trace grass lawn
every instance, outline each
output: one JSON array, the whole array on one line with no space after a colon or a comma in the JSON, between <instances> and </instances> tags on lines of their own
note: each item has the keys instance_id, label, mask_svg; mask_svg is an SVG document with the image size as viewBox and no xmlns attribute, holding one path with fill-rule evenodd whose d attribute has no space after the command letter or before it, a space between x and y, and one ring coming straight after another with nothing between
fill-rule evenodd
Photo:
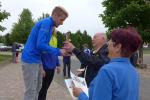
<instances>
[{"instance_id":1,"label":"grass lawn","mask_svg":"<svg viewBox=\"0 0 150 100\"><path fill-rule=\"evenodd\" d=\"M150 54L150 49L146 49L142 51L144 52L142 53L146 54Z\"/></svg>"},{"instance_id":2,"label":"grass lawn","mask_svg":"<svg viewBox=\"0 0 150 100\"><path fill-rule=\"evenodd\" d=\"M3 61L11 59L11 55L4 55L0 54L0 62L4 62Z\"/></svg>"}]
</instances>

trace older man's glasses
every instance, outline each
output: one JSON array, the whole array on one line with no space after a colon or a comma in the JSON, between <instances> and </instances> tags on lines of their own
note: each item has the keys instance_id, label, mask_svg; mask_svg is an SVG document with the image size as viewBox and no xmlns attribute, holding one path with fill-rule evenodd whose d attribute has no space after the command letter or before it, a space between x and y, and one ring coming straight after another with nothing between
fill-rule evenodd
<instances>
[{"instance_id":1,"label":"older man's glasses","mask_svg":"<svg viewBox=\"0 0 150 100\"><path fill-rule=\"evenodd\" d=\"M115 41L114 43L111 39L107 41L107 45L113 44L114 45L115 45Z\"/></svg>"}]
</instances>

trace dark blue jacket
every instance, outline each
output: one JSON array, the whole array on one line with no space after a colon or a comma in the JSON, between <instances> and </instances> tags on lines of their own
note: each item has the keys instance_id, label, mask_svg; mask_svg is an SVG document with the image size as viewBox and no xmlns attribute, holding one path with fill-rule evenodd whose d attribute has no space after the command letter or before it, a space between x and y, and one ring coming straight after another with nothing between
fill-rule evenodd
<instances>
[{"instance_id":1,"label":"dark blue jacket","mask_svg":"<svg viewBox=\"0 0 150 100\"><path fill-rule=\"evenodd\" d=\"M72 57L68 56L63 56L63 62L66 64L71 63L71 59L70 58Z\"/></svg>"},{"instance_id":2,"label":"dark blue jacket","mask_svg":"<svg viewBox=\"0 0 150 100\"><path fill-rule=\"evenodd\" d=\"M43 68L46 69L54 69L57 67L55 66L60 66L60 65L59 61L58 56L54 55L51 55L47 53L43 53L41 57L42 59Z\"/></svg>"}]
</instances>

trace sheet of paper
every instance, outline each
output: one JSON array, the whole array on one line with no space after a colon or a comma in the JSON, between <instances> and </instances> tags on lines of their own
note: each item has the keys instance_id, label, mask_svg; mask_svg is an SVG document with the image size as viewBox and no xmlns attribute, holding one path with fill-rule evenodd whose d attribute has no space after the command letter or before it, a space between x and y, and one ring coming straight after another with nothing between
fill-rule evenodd
<instances>
[{"instance_id":1,"label":"sheet of paper","mask_svg":"<svg viewBox=\"0 0 150 100\"><path fill-rule=\"evenodd\" d=\"M77 87L82 89L85 94L89 97L88 92L87 84L86 83L85 78L79 77L74 74L71 72L70 71L71 77L70 79L65 79L65 82L68 89L71 95L74 100L76 100L78 99L74 96L73 95L72 90L73 86Z\"/></svg>"},{"instance_id":2,"label":"sheet of paper","mask_svg":"<svg viewBox=\"0 0 150 100\"><path fill-rule=\"evenodd\" d=\"M65 79L65 81L67 88L69 91L69 92L74 100L76 100L78 99L74 96L73 95L72 91L73 83L72 79Z\"/></svg>"},{"instance_id":3,"label":"sheet of paper","mask_svg":"<svg viewBox=\"0 0 150 100\"><path fill-rule=\"evenodd\" d=\"M85 78L79 77L74 74L71 72L70 71L71 77L71 78L75 86L82 89L85 94L89 97L88 92L87 84L86 83Z\"/></svg>"}]
</instances>

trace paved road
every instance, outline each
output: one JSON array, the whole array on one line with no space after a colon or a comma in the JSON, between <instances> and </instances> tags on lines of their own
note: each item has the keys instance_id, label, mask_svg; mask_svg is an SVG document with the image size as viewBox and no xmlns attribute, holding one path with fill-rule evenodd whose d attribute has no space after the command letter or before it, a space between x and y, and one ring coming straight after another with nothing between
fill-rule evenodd
<instances>
[{"instance_id":1,"label":"paved road","mask_svg":"<svg viewBox=\"0 0 150 100\"><path fill-rule=\"evenodd\" d=\"M23 97L24 85L22 75L21 65L20 63L16 64L10 63L8 64L4 64L1 66L0 67L0 100L24 100L22 99ZM72 99L68 91L65 86L66 85L62 86L63 85L58 82L54 81L59 79L55 78L51 85L51 86L48 92L48 99L46 100L72 100ZM62 76L61 74L58 76L62 78ZM63 78L61 81L62 83L64 82ZM3 66L4 65L6 66Z\"/></svg>"},{"instance_id":2,"label":"paved road","mask_svg":"<svg viewBox=\"0 0 150 100\"><path fill-rule=\"evenodd\" d=\"M150 77L141 77L141 81L142 79L141 84L141 92L140 94L141 98L140 96L141 100L150 100Z\"/></svg>"},{"instance_id":3,"label":"paved road","mask_svg":"<svg viewBox=\"0 0 150 100\"><path fill-rule=\"evenodd\" d=\"M143 58L144 57L143 61L144 59L144 64L146 64L150 65L150 54L144 54Z\"/></svg>"},{"instance_id":4,"label":"paved road","mask_svg":"<svg viewBox=\"0 0 150 100\"><path fill-rule=\"evenodd\" d=\"M23 92L24 88L22 76L21 66L20 62L19 64L15 64L11 63L3 67L0 66L0 100L22 100ZM71 100L70 94L69 93L65 86L63 77L61 72L61 74L58 75L56 74L53 82L48 92L48 100ZM146 70L147 69L142 69L141 71L140 69L141 77L141 91L140 96L141 100L149 100L150 98L150 69ZM75 72L75 69L79 68L80 64L78 60L77 59L73 57L72 60L72 71ZM147 61L149 63L150 56L146 56L147 58L146 62ZM62 61L62 59L60 58L61 61ZM61 64L62 66L62 62L61 62Z\"/></svg>"}]
</instances>

